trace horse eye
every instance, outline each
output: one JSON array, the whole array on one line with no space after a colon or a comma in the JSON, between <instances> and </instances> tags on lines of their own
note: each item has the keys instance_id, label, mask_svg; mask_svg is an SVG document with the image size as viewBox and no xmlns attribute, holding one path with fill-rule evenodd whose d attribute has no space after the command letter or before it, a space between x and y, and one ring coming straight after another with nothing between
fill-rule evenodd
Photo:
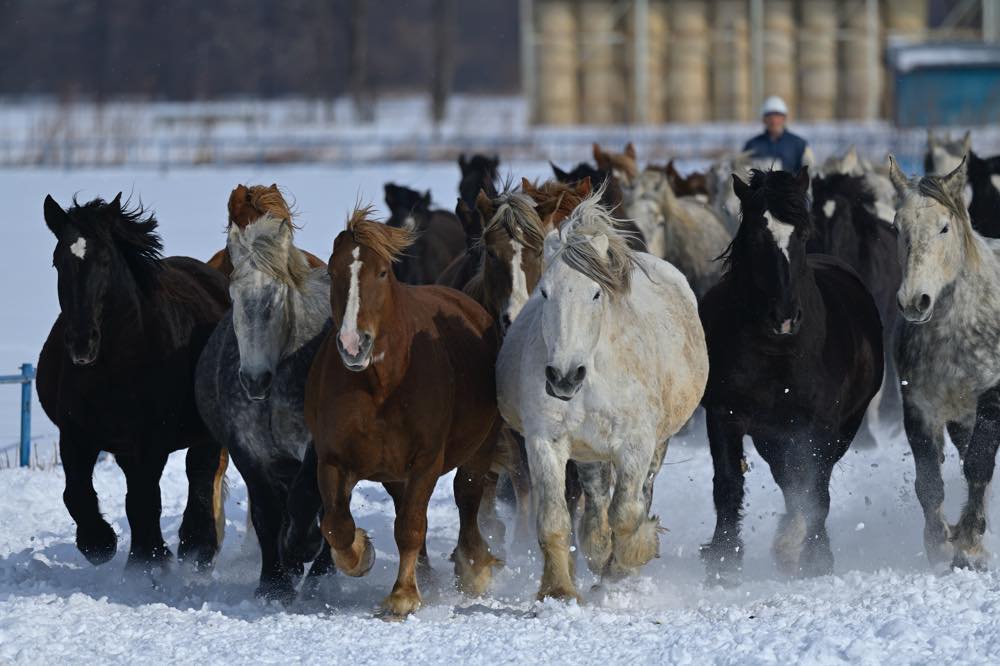
<instances>
[{"instance_id":1,"label":"horse eye","mask_svg":"<svg viewBox=\"0 0 1000 666\"><path fill-rule=\"evenodd\" d=\"M940 233L943 234L947 233L949 230L949 225L947 224L941 229Z\"/></svg>"},{"instance_id":2,"label":"horse eye","mask_svg":"<svg viewBox=\"0 0 1000 666\"><path fill-rule=\"evenodd\" d=\"M387 275L387 271L388 270L384 269L379 272L378 277L381 279L386 277Z\"/></svg>"},{"instance_id":3,"label":"horse eye","mask_svg":"<svg viewBox=\"0 0 1000 666\"><path fill-rule=\"evenodd\" d=\"M598 290L593 297L593 300L598 300L600 296L600 290Z\"/></svg>"},{"instance_id":4,"label":"horse eye","mask_svg":"<svg viewBox=\"0 0 1000 666\"><path fill-rule=\"evenodd\" d=\"M548 298L548 295L545 289L541 289L540 291L543 298L546 299Z\"/></svg>"}]
</instances>

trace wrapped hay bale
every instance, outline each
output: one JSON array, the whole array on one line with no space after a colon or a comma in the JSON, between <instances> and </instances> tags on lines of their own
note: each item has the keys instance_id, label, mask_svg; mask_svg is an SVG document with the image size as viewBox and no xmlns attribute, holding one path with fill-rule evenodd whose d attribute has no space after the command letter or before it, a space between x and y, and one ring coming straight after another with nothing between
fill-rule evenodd
<instances>
[{"instance_id":1,"label":"wrapped hay bale","mask_svg":"<svg viewBox=\"0 0 1000 666\"><path fill-rule=\"evenodd\" d=\"M709 100L709 38L708 3L690 0L673 0L669 5L669 24L670 28L668 92L667 97L668 119L675 122L700 122L710 118Z\"/></svg>"},{"instance_id":2,"label":"wrapped hay bale","mask_svg":"<svg viewBox=\"0 0 1000 666\"><path fill-rule=\"evenodd\" d=\"M777 95L783 98L794 116L797 109L795 70L796 55L795 34L796 27L793 3L789 0L767 0L764 4L764 23L765 29L764 52L764 87L763 96Z\"/></svg>"},{"instance_id":3,"label":"wrapped hay bale","mask_svg":"<svg viewBox=\"0 0 1000 666\"><path fill-rule=\"evenodd\" d=\"M837 45L836 40L838 25L837 7L833 0L810 0L801 5L801 23L798 55L799 77L799 93L798 116L805 120L824 121L833 120L836 111L837 83Z\"/></svg>"},{"instance_id":4,"label":"wrapped hay bale","mask_svg":"<svg viewBox=\"0 0 1000 666\"><path fill-rule=\"evenodd\" d=\"M714 16L714 36L712 46L712 107L714 120L749 120L756 114L751 109L750 78L750 50L748 8L745 0L716 0Z\"/></svg>"},{"instance_id":5,"label":"wrapped hay bale","mask_svg":"<svg viewBox=\"0 0 1000 666\"><path fill-rule=\"evenodd\" d=\"M578 122L579 94L577 72L576 20L573 3L565 0L551 0L536 4L539 44L537 58L538 64L535 117L541 124L573 124Z\"/></svg>"},{"instance_id":6,"label":"wrapped hay bale","mask_svg":"<svg viewBox=\"0 0 1000 666\"><path fill-rule=\"evenodd\" d=\"M840 45L840 117L847 119L873 119L879 115L882 92L882 44L879 36L880 28L876 25L873 32L866 11L866 0L851 0L840 3L841 19L844 30L844 39ZM873 47L877 52L871 53Z\"/></svg>"},{"instance_id":7,"label":"wrapped hay bale","mask_svg":"<svg viewBox=\"0 0 1000 666\"><path fill-rule=\"evenodd\" d=\"M626 104L628 99L622 56L622 47L617 35L615 5L599 0L587 0L579 4L578 22L581 92L581 117L585 124L610 124L624 121Z\"/></svg>"}]
</instances>

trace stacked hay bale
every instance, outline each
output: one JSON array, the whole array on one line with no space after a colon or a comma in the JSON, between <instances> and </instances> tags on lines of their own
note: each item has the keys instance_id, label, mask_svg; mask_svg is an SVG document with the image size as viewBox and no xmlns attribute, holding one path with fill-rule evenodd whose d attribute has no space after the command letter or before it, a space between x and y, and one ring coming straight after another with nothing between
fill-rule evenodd
<instances>
[{"instance_id":1,"label":"stacked hay bale","mask_svg":"<svg viewBox=\"0 0 1000 666\"><path fill-rule=\"evenodd\" d=\"M755 113L751 111L749 21L746 0L715 0L712 79L713 83L712 106L714 120L750 120Z\"/></svg>"},{"instance_id":2,"label":"stacked hay bale","mask_svg":"<svg viewBox=\"0 0 1000 666\"><path fill-rule=\"evenodd\" d=\"M837 38L838 21L836 1L832 0L810 0L801 4L800 46L798 51L799 73L799 97L798 114L803 120L820 121L832 120L836 114L837 83Z\"/></svg>"},{"instance_id":3,"label":"stacked hay bale","mask_svg":"<svg viewBox=\"0 0 1000 666\"><path fill-rule=\"evenodd\" d=\"M840 44L841 82L839 88L840 103L839 116L845 119L873 119L879 115L882 92L882 47L879 35L880 29L878 25L872 25L868 15L865 0L852 0L841 3L841 21L844 28L844 38Z\"/></svg>"},{"instance_id":4,"label":"stacked hay bale","mask_svg":"<svg viewBox=\"0 0 1000 666\"><path fill-rule=\"evenodd\" d=\"M762 96L777 95L783 98L795 115L797 106L795 71L796 54L795 35L796 26L793 2L789 0L767 0L764 4L764 25L765 29L764 58L764 90Z\"/></svg>"},{"instance_id":5,"label":"stacked hay bale","mask_svg":"<svg viewBox=\"0 0 1000 666\"><path fill-rule=\"evenodd\" d=\"M616 9L613 4L602 0L586 0L580 3L577 20L580 52L581 118L586 124L610 124L624 121L626 104L628 100L621 57L623 49L616 36Z\"/></svg>"},{"instance_id":6,"label":"stacked hay bale","mask_svg":"<svg viewBox=\"0 0 1000 666\"><path fill-rule=\"evenodd\" d=\"M694 0L674 0L670 3L669 22L670 31L669 50L669 70L667 104L669 120L675 122L699 122L709 119L709 36L708 3Z\"/></svg>"},{"instance_id":7,"label":"stacked hay bale","mask_svg":"<svg viewBox=\"0 0 1000 666\"><path fill-rule=\"evenodd\" d=\"M885 0L884 12L887 33L892 37L901 37L911 39L920 39L926 32L928 20L928 0Z\"/></svg>"},{"instance_id":8,"label":"stacked hay bale","mask_svg":"<svg viewBox=\"0 0 1000 666\"><path fill-rule=\"evenodd\" d=\"M668 46L670 41L667 2L663 0L650 2L648 13L647 50L647 122L660 123L667 119L667 82Z\"/></svg>"},{"instance_id":9,"label":"stacked hay bale","mask_svg":"<svg viewBox=\"0 0 1000 666\"><path fill-rule=\"evenodd\" d=\"M537 89L535 93L536 106L534 116L540 124L573 124L579 121L579 98L577 70L576 19L573 3L567 0L547 0L536 5L537 19L537 34L539 35Z\"/></svg>"}]
</instances>

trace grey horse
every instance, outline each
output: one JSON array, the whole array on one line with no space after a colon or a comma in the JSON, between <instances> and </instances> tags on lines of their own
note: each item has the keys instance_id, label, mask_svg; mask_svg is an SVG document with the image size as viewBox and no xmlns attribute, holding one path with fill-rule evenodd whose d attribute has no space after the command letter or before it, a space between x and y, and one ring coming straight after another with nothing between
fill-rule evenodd
<instances>
[{"instance_id":1,"label":"grey horse","mask_svg":"<svg viewBox=\"0 0 1000 666\"><path fill-rule=\"evenodd\" d=\"M257 596L287 602L295 597L294 585L306 562L320 550L321 542L315 508L312 516L316 527L298 557L282 557L278 550L289 492L307 452L312 452L312 440L303 418L305 383L313 358L329 326L330 311L329 296L330 280L325 268L312 268L292 242L293 230L289 223L266 215L243 228L233 224L228 234L228 249L234 267L229 288L234 305L215 330L200 357L196 372L196 397L201 416L216 439L228 447L232 459L245 481L249 492L251 519L261 547L262 562ZM311 570L311 575L333 570L325 548ZM298 482L307 483L308 473Z\"/></svg>"}]
</instances>

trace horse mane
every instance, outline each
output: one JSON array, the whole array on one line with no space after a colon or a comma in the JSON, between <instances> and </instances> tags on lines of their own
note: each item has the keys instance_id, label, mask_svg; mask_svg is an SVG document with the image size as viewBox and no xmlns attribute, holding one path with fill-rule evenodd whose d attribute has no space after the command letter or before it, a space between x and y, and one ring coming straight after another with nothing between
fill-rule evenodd
<instances>
[{"instance_id":1,"label":"horse mane","mask_svg":"<svg viewBox=\"0 0 1000 666\"><path fill-rule=\"evenodd\" d=\"M931 199L945 207L958 222L958 227L962 236L966 257L977 264L981 258L979 246L975 243L975 235L968 212L963 203L955 199L945 186L943 176L925 175L916 182L916 190L920 195Z\"/></svg>"},{"instance_id":2,"label":"horse mane","mask_svg":"<svg viewBox=\"0 0 1000 666\"><path fill-rule=\"evenodd\" d=\"M270 186L258 185L247 186L239 183L232 191L228 202L229 226L236 225L242 228L259 218L267 215L290 224L295 228L293 222L294 213L276 184Z\"/></svg>"},{"instance_id":3,"label":"horse mane","mask_svg":"<svg viewBox=\"0 0 1000 666\"><path fill-rule=\"evenodd\" d=\"M158 222L152 213L147 213L140 201L132 207L130 199L119 207L119 214L107 225L99 223L104 214L112 205L99 197L81 205L74 196L73 205L68 214L73 223L97 237L105 239L117 247L140 289L147 292L157 284L161 267L163 244L158 232Z\"/></svg>"},{"instance_id":4,"label":"horse mane","mask_svg":"<svg viewBox=\"0 0 1000 666\"><path fill-rule=\"evenodd\" d=\"M741 201L741 222L733 239L719 258L724 261L724 271L727 275L736 267L743 265L749 260L752 252L751 244L747 242L750 231L747 220L763 219L763 213L768 210L783 222L790 224L807 239L812 231L812 221L805 192L800 188L795 175L785 171L763 171L753 168L749 185L750 195Z\"/></svg>"},{"instance_id":5,"label":"horse mane","mask_svg":"<svg viewBox=\"0 0 1000 666\"><path fill-rule=\"evenodd\" d=\"M522 190L533 200L540 219L547 221L552 226L556 226L571 215L576 207L591 190L589 176L577 185L573 185L554 180L548 180L540 185L526 181L522 181Z\"/></svg>"},{"instance_id":6,"label":"horse mane","mask_svg":"<svg viewBox=\"0 0 1000 666\"><path fill-rule=\"evenodd\" d=\"M551 262L561 259L570 267L593 280L607 293L613 297L620 297L630 292L633 268L640 266L636 253L628 246L626 238L617 230L617 222L601 203L602 190L593 192L580 202L559 232L561 243ZM602 256L590 241L597 235L604 235L608 240L608 252Z\"/></svg>"},{"instance_id":7,"label":"horse mane","mask_svg":"<svg viewBox=\"0 0 1000 666\"><path fill-rule=\"evenodd\" d=\"M484 224L482 233L478 241L481 246L486 236L492 232L503 229L509 237L534 250L541 250L544 243L543 225L532 199L528 194L515 190L508 181L501 193L492 200L494 212L491 218Z\"/></svg>"},{"instance_id":8,"label":"horse mane","mask_svg":"<svg viewBox=\"0 0 1000 666\"><path fill-rule=\"evenodd\" d=\"M363 207L356 207L348 220L346 229L352 236L355 242L368 248L375 252L380 258L389 263L394 263L400 260L403 252L415 242L417 236L412 231L402 228L393 227L380 223L374 219L374 207L369 204Z\"/></svg>"},{"instance_id":9,"label":"horse mane","mask_svg":"<svg viewBox=\"0 0 1000 666\"><path fill-rule=\"evenodd\" d=\"M304 284L313 269L301 251L293 245L284 241L281 232L287 224L289 242L292 236L290 223L285 220L276 218L267 213L263 217L241 229L235 225L229 232L229 242L239 244L247 253L246 261L272 278L297 288ZM237 275L241 272L241 266L234 266L233 280L238 279Z\"/></svg>"}]
</instances>

